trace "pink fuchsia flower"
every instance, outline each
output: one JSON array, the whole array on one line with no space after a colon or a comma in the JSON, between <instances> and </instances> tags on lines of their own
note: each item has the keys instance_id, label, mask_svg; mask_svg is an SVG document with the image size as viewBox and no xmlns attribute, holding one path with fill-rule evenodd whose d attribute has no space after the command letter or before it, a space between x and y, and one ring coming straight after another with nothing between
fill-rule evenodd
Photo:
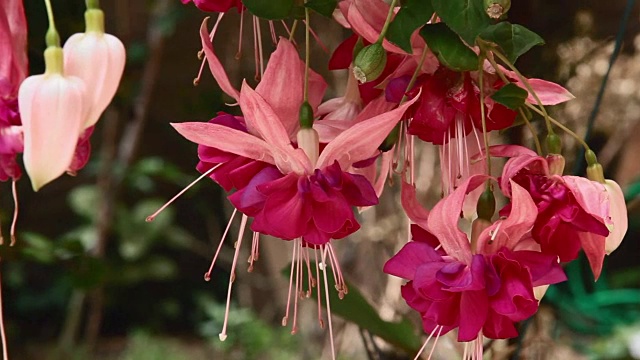
<instances>
[{"instance_id":1,"label":"pink fuchsia flower","mask_svg":"<svg viewBox=\"0 0 640 360\"><path fill-rule=\"evenodd\" d=\"M113 98L118 88L124 69L126 57L124 45L118 38L104 32L104 15L101 9L90 8L85 12L86 26L86 33L78 33L71 36L64 45L64 67L66 75L79 77L86 84L87 112L83 130L94 125Z\"/></svg>"},{"instance_id":2,"label":"pink fuchsia flower","mask_svg":"<svg viewBox=\"0 0 640 360\"><path fill-rule=\"evenodd\" d=\"M27 43L27 26L22 0L8 0L0 10L0 53L4 54L0 59L0 181L6 181L10 178L16 180L20 178L22 172L16 162L16 154L23 152L22 128L17 96L20 85L28 74Z\"/></svg>"},{"instance_id":3,"label":"pink fuchsia flower","mask_svg":"<svg viewBox=\"0 0 640 360\"><path fill-rule=\"evenodd\" d=\"M29 76L22 84L19 93L19 103L23 125L24 137L24 161L25 167L35 191L64 173L72 162L78 139L84 128L86 117L86 88L84 82L79 78L65 75L63 67L63 52L61 48L54 46L49 46L45 52L46 72L42 75Z\"/></svg>"},{"instance_id":4,"label":"pink fuchsia flower","mask_svg":"<svg viewBox=\"0 0 640 360\"><path fill-rule=\"evenodd\" d=\"M243 7L241 0L181 0L183 4L187 4L193 2L196 7L201 10L207 12L226 12L235 7L239 12L242 11Z\"/></svg>"},{"instance_id":5,"label":"pink fuchsia flower","mask_svg":"<svg viewBox=\"0 0 640 360\"><path fill-rule=\"evenodd\" d=\"M513 322L522 321L537 312L538 303L534 296L533 287L559 282L566 279L555 257L535 251L518 249L521 243L527 241L527 234L537 215L535 206L527 193L516 184L512 199L514 209L520 209L506 219L489 227L479 237L474 245L467 236L458 229L457 223L466 195L486 180L485 176L473 176L451 194L439 202L429 214L426 229L413 225L413 239L385 264L384 271L410 281L401 289L403 297L411 307L421 313L425 332L442 334L458 327L458 341L472 341L481 334L496 339L518 336Z\"/></svg>"},{"instance_id":6,"label":"pink fuchsia flower","mask_svg":"<svg viewBox=\"0 0 640 360\"><path fill-rule=\"evenodd\" d=\"M539 213L532 230L532 237L540 246L542 252L557 255L562 262L575 260L581 248L585 251L596 280L600 273L605 252L605 241L610 233L609 228L611 224L609 198L604 185L581 177L550 175L548 161L527 148L506 145L491 147L492 156L510 157L504 167L500 185L505 195L510 196L512 183L517 183L528 191L535 203ZM501 214L506 214L513 209L508 205L501 210Z\"/></svg>"}]
</instances>

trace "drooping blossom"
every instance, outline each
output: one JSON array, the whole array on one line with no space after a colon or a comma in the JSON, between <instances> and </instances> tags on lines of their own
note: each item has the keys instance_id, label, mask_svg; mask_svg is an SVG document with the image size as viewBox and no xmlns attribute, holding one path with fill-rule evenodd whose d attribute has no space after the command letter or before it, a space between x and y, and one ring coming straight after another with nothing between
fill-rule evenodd
<instances>
[{"instance_id":1,"label":"drooping blossom","mask_svg":"<svg viewBox=\"0 0 640 360\"><path fill-rule=\"evenodd\" d=\"M27 43L27 27L22 0L8 0L0 10L0 51L3 55L0 59L0 181L6 181L10 178L16 180L20 178L22 172L16 161L16 155L23 152L22 131L20 113L18 107L18 92L20 85L28 74Z\"/></svg>"},{"instance_id":2,"label":"drooping blossom","mask_svg":"<svg viewBox=\"0 0 640 360\"><path fill-rule=\"evenodd\" d=\"M443 334L458 328L458 341L482 340L482 336L497 339L510 338L518 335L514 323L527 319L537 311L538 303L534 295L534 288L567 280L555 256L541 253L530 238L530 230L537 216L535 204L526 191L513 182L512 195L513 211L505 220L499 220L471 239L458 228L459 215L467 194L485 182L487 176L473 176L451 194L440 201L429 214L425 229L414 224L412 228L413 239L385 264L384 271L410 281L402 287L402 296L409 305L421 314L425 332Z\"/></svg>"},{"instance_id":3,"label":"drooping blossom","mask_svg":"<svg viewBox=\"0 0 640 360\"><path fill-rule=\"evenodd\" d=\"M549 170L549 161L526 148L512 145L493 146L490 151L493 156L510 157L504 167L501 182L501 188L508 197L511 192L512 183L516 183L528 191L535 203L539 213L532 230L532 238L539 243L543 252L556 255L563 263L576 259L580 250L584 250L596 279L599 277L605 252L606 240L616 226L610 214L610 197L605 186L599 182L576 176L563 176L552 174ZM617 209L616 215L620 228L626 230L626 215L622 220L619 215L627 212ZM625 232L613 234L610 243L618 243ZM500 211L505 215L513 209L509 205Z\"/></svg>"},{"instance_id":4,"label":"drooping blossom","mask_svg":"<svg viewBox=\"0 0 640 360\"><path fill-rule=\"evenodd\" d=\"M101 9L90 8L85 12L86 28L85 33L78 33L71 36L64 44L64 68L65 74L82 79L86 86L87 112L83 130L94 125L113 98L118 88L124 69L126 57L124 45L118 38L110 34L106 34L104 28L104 14Z\"/></svg>"}]
</instances>

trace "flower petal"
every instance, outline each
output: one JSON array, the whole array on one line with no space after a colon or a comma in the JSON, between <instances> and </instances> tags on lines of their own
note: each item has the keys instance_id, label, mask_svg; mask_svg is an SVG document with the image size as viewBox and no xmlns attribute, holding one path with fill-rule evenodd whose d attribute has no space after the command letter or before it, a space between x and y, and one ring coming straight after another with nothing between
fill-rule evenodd
<instances>
[{"instance_id":1,"label":"flower petal","mask_svg":"<svg viewBox=\"0 0 640 360\"><path fill-rule=\"evenodd\" d=\"M411 241L403 246L401 250L389 260L385 264L383 268L383 272L408 280L413 280L418 268L425 263L442 261L441 257L436 252L429 244L420 242Z\"/></svg>"},{"instance_id":2,"label":"flower petal","mask_svg":"<svg viewBox=\"0 0 640 360\"><path fill-rule=\"evenodd\" d=\"M628 229L628 218L626 205L623 192L618 184L611 180L605 180L605 187L609 195L610 211L610 215L613 225L611 232L607 238L605 250L608 255L615 250L621 243Z\"/></svg>"},{"instance_id":3,"label":"flower petal","mask_svg":"<svg viewBox=\"0 0 640 360\"><path fill-rule=\"evenodd\" d=\"M317 166L319 169L332 164L337 160L343 170L348 169L353 163L370 158L393 128L400 120L407 108L413 104L418 98L418 96L393 110L381 114L370 119L359 123L353 126L338 136L326 146L319 157Z\"/></svg>"},{"instance_id":4,"label":"flower petal","mask_svg":"<svg viewBox=\"0 0 640 360\"><path fill-rule=\"evenodd\" d=\"M56 74L30 76L22 83L19 93L19 104L23 123L24 139L24 162L26 170L31 180L32 186L35 191L64 173L71 164L76 147L84 122L85 84L77 77L66 77Z\"/></svg>"},{"instance_id":5,"label":"flower petal","mask_svg":"<svg viewBox=\"0 0 640 360\"><path fill-rule=\"evenodd\" d=\"M605 253L605 248L606 238L600 235L588 232L580 232L579 237L582 247L588 260L595 279L598 280L602 270Z\"/></svg>"},{"instance_id":6,"label":"flower petal","mask_svg":"<svg viewBox=\"0 0 640 360\"><path fill-rule=\"evenodd\" d=\"M471 177L461 185L451 194L437 203L429 215L427 223L427 230L437 237L440 241L445 252L455 259L467 265L471 265L471 251L467 235L458 228L458 222L466 194L481 185L488 177L480 174Z\"/></svg>"},{"instance_id":7,"label":"flower petal","mask_svg":"<svg viewBox=\"0 0 640 360\"><path fill-rule=\"evenodd\" d=\"M171 125L185 138L195 143L215 148L224 151L256 160L274 164L275 162L270 146L264 141L250 134L221 125L209 123L191 122L185 123L172 123Z\"/></svg>"},{"instance_id":8,"label":"flower petal","mask_svg":"<svg viewBox=\"0 0 640 360\"><path fill-rule=\"evenodd\" d=\"M402 206L410 220L421 227L426 228L427 226L427 220L429 215L429 211L422 206L417 199L417 194L415 186L402 181L401 188L401 200Z\"/></svg>"},{"instance_id":9,"label":"flower petal","mask_svg":"<svg viewBox=\"0 0 640 360\"><path fill-rule=\"evenodd\" d=\"M78 77L85 82L87 93L87 115L84 127L87 128L94 125L113 98L118 88L124 69L126 57L124 46L120 40L113 35L95 32L73 34L64 44L64 64L65 74Z\"/></svg>"},{"instance_id":10,"label":"flower petal","mask_svg":"<svg viewBox=\"0 0 640 360\"><path fill-rule=\"evenodd\" d=\"M222 90L228 95L237 101L239 98L239 92L231 84L229 79L221 63L214 52L213 45L209 37L207 26L207 24L209 17L206 17L201 24L200 34L202 45L210 70L216 81Z\"/></svg>"},{"instance_id":11,"label":"flower petal","mask_svg":"<svg viewBox=\"0 0 640 360\"><path fill-rule=\"evenodd\" d=\"M305 172L310 173L312 166L308 158L301 149L294 149L292 145L286 129L283 125L280 117L263 98L244 81L242 87L239 99L240 106L245 117L245 121L250 132L259 136L272 148L272 152L277 165L283 173L293 172L300 174Z\"/></svg>"}]
</instances>

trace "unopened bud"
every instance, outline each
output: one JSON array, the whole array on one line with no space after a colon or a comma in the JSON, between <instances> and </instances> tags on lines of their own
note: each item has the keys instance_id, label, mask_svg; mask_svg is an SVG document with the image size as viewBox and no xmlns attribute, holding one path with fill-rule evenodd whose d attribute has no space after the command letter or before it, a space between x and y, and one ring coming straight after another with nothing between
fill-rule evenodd
<instances>
[{"instance_id":1,"label":"unopened bud","mask_svg":"<svg viewBox=\"0 0 640 360\"><path fill-rule=\"evenodd\" d=\"M556 134L555 133L551 133L547 135L546 140L547 150L549 154L561 154L562 152L562 141L560 137Z\"/></svg>"},{"instance_id":2,"label":"unopened bud","mask_svg":"<svg viewBox=\"0 0 640 360\"><path fill-rule=\"evenodd\" d=\"M487 188L481 195L478 200L477 206L476 210L479 218L490 222L495 212L496 204L495 197L493 193L490 188Z\"/></svg>"},{"instance_id":3,"label":"unopened bud","mask_svg":"<svg viewBox=\"0 0 640 360\"><path fill-rule=\"evenodd\" d=\"M352 59L355 60L357 56L364 47L363 37L358 37L358 39L356 43L355 44L352 54Z\"/></svg>"},{"instance_id":4,"label":"unopened bud","mask_svg":"<svg viewBox=\"0 0 640 360\"><path fill-rule=\"evenodd\" d=\"M564 170L565 164L565 159L562 155L556 154L549 154L546 158L547 162L549 166L549 170L551 175L562 175Z\"/></svg>"},{"instance_id":5,"label":"unopened bud","mask_svg":"<svg viewBox=\"0 0 640 360\"><path fill-rule=\"evenodd\" d=\"M602 166L598 162L597 157L593 151L589 149L585 153L585 159L587 163L587 178L593 181L596 181L604 184L605 180Z\"/></svg>"},{"instance_id":6,"label":"unopened bud","mask_svg":"<svg viewBox=\"0 0 640 360\"><path fill-rule=\"evenodd\" d=\"M313 115L313 109L310 104L306 101L300 106L299 117L300 127L304 129L309 129L313 127L314 116Z\"/></svg>"},{"instance_id":7,"label":"unopened bud","mask_svg":"<svg viewBox=\"0 0 640 360\"><path fill-rule=\"evenodd\" d=\"M484 0L484 4L485 10L488 16L493 19L499 19L509 11L511 4L511 0Z\"/></svg>"},{"instance_id":8,"label":"unopened bud","mask_svg":"<svg viewBox=\"0 0 640 360\"><path fill-rule=\"evenodd\" d=\"M372 81L378 78L382 73L386 65L387 55L383 47L380 43L374 43L362 49L355 58L353 72L357 80L361 83Z\"/></svg>"}]
</instances>

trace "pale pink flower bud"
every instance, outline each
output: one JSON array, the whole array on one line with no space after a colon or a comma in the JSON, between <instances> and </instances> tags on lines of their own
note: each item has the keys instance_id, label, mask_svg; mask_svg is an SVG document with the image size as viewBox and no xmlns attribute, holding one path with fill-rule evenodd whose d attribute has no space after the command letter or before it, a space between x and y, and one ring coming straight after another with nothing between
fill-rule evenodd
<instances>
[{"instance_id":1,"label":"pale pink flower bud","mask_svg":"<svg viewBox=\"0 0 640 360\"><path fill-rule=\"evenodd\" d=\"M86 32L72 35L64 45L64 66L66 74L79 77L85 82L88 102L87 111L83 129L94 125L113 98L116 92L124 70L126 55L124 46L120 40L112 35L104 33L104 13L98 9L90 9L85 12L86 26Z\"/></svg>"},{"instance_id":2,"label":"pale pink flower bud","mask_svg":"<svg viewBox=\"0 0 640 360\"><path fill-rule=\"evenodd\" d=\"M79 136L83 129L85 117L85 86L82 80L76 77L63 75L63 50L55 46L51 46L45 50L46 73L42 75L29 76L20 86L18 98L23 125L24 139L24 164L31 181L34 192L64 173L71 163Z\"/></svg>"},{"instance_id":3,"label":"pale pink flower bud","mask_svg":"<svg viewBox=\"0 0 640 360\"><path fill-rule=\"evenodd\" d=\"M611 231L605 242L605 252L609 254L618 248L626 233L628 228L628 217L624 195L620 187L616 182L606 179L604 186L608 194L610 206L609 213L611 219L612 225Z\"/></svg>"}]
</instances>

